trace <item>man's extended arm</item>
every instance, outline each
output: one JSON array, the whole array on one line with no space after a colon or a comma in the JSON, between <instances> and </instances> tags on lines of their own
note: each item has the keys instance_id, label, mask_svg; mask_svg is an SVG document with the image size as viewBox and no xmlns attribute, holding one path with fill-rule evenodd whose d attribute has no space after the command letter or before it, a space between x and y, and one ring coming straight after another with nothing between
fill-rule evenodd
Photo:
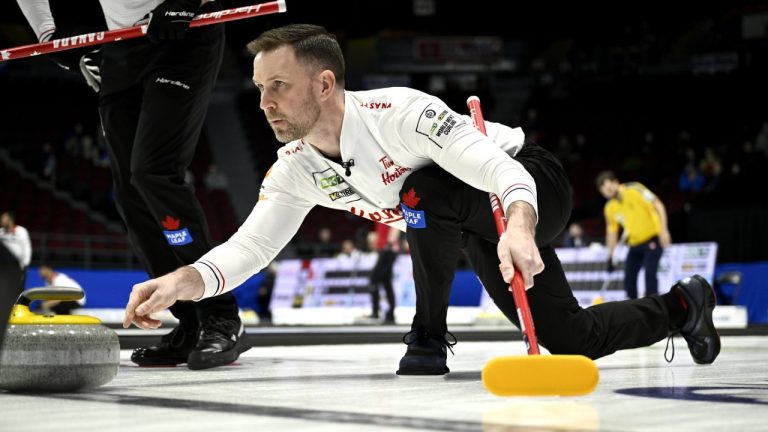
<instances>
[{"instance_id":1,"label":"man's extended arm","mask_svg":"<svg viewBox=\"0 0 768 432\"><path fill-rule=\"evenodd\" d=\"M666 210L664 205L658 197L653 201L653 205L655 209L659 219L660 228L659 239L661 246L664 248L668 247L671 243L671 236L668 229L668 220Z\"/></svg>"},{"instance_id":2,"label":"man's extended arm","mask_svg":"<svg viewBox=\"0 0 768 432\"><path fill-rule=\"evenodd\" d=\"M167 275L134 286L127 306L123 325L127 327L132 323L144 329L159 327L160 322L151 318L151 314L162 310L181 300L199 300L230 291L269 264L296 232L312 205L298 198L293 203L285 203L278 200L268 198L258 202L248 219L228 241L211 250L192 265L183 267Z\"/></svg>"}]
</instances>

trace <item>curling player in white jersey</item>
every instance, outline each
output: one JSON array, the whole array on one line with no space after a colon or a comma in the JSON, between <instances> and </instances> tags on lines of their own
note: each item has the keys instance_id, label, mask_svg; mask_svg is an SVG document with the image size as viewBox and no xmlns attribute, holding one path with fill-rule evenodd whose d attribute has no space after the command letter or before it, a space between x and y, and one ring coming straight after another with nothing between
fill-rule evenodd
<instances>
[{"instance_id":1,"label":"curling player in white jersey","mask_svg":"<svg viewBox=\"0 0 768 432\"><path fill-rule=\"evenodd\" d=\"M260 198L250 216L231 239L193 263L168 275L135 285L126 308L125 327L133 323L146 329L160 325L148 315L182 300L202 300L226 293L266 266L293 236L308 213L316 205L343 210L406 231L412 257L417 299L412 329L403 339L408 346L397 374L447 374L446 349L454 344L446 327L448 300L458 254L463 249L493 300L512 322L519 325L508 283L517 270L523 276L540 343L555 354L580 354L595 359L623 349L650 345L676 332L682 332L697 363L711 363L719 353L719 337L710 319L715 297L706 280L695 275L676 284L668 294L581 309L572 293L551 243L568 222L571 210L570 185L562 166L551 153L526 138L521 129L487 122L488 138L474 128L468 117L456 113L437 98L410 88L391 88L359 92L344 90L344 59L336 39L321 27L313 25L291 25L267 31L248 45L254 56L253 81L261 93L261 107L278 140L287 144L278 151L279 158L264 181ZM509 222L505 233L498 238L487 192L498 194Z\"/></svg>"}]
</instances>

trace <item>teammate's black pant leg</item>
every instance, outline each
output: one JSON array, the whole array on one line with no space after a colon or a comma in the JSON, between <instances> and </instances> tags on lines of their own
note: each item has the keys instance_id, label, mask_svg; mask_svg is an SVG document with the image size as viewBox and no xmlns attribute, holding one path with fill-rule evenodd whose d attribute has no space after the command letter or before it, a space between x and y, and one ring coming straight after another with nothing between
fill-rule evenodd
<instances>
[{"instance_id":1,"label":"teammate's black pant leg","mask_svg":"<svg viewBox=\"0 0 768 432\"><path fill-rule=\"evenodd\" d=\"M222 26L211 26L189 33L183 42L172 41L151 45L147 42L129 42L105 47L102 74L105 85L100 102L100 110L109 148L115 183L115 192L118 208L126 224L134 248L151 276L156 277L174 270L184 264L192 263L211 248L206 220L192 188L184 182L184 174L193 157L223 53L224 35ZM212 315L237 318L237 306L233 295L225 294L199 303L179 302L170 309L181 320Z\"/></svg>"},{"instance_id":2,"label":"teammate's black pant leg","mask_svg":"<svg viewBox=\"0 0 768 432\"><path fill-rule=\"evenodd\" d=\"M516 157L536 180L539 205L539 216L536 237L545 270L534 278L534 286L527 293L540 343L554 353L573 353L598 358L620 349L645 346L662 339L668 334L669 317L662 300L657 296L631 301L606 303L583 310L574 298L556 254L550 244L566 224L570 210L570 187L560 164L550 153L532 143L528 143ZM413 188L420 200L415 210L424 211L426 228L420 229L408 228L407 235L411 248L417 294L417 315L414 320L414 327L420 325L438 334L445 329L445 314L455 263L456 243L444 240L456 238L464 231L467 255L490 296L509 319L518 324L513 298L498 269L499 262L496 250L497 236L487 194L463 183L438 167L428 167L413 173L405 182L403 193ZM440 278L428 277L437 274Z\"/></svg>"}]
</instances>

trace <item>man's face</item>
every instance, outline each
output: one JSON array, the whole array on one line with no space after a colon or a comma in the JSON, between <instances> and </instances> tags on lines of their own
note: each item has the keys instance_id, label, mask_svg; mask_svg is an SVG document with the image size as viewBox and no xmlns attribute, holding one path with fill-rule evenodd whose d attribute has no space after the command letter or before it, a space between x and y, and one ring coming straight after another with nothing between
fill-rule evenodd
<instances>
[{"instance_id":1,"label":"man's face","mask_svg":"<svg viewBox=\"0 0 768 432\"><path fill-rule=\"evenodd\" d=\"M600 193L607 199L615 198L617 194L619 189L619 185L618 181L612 180L605 180L601 185L599 189Z\"/></svg>"},{"instance_id":2,"label":"man's face","mask_svg":"<svg viewBox=\"0 0 768 432\"><path fill-rule=\"evenodd\" d=\"M9 229L11 226L11 219L8 215L8 214L3 213L0 217L0 225L4 228Z\"/></svg>"},{"instance_id":3,"label":"man's face","mask_svg":"<svg viewBox=\"0 0 768 432\"><path fill-rule=\"evenodd\" d=\"M303 138L309 134L317 122L320 115L320 106L313 93L313 81L314 75L309 66L299 62L296 58L292 46L282 46L272 51L259 53L254 59L253 82L261 92L261 99L260 108L264 111L266 118L274 132L279 142L286 143Z\"/></svg>"},{"instance_id":4,"label":"man's face","mask_svg":"<svg viewBox=\"0 0 768 432\"><path fill-rule=\"evenodd\" d=\"M39 269L39 271L40 277L46 281L49 282L52 277L53 273L53 270L48 267L44 266Z\"/></svg>"}]
</instances>

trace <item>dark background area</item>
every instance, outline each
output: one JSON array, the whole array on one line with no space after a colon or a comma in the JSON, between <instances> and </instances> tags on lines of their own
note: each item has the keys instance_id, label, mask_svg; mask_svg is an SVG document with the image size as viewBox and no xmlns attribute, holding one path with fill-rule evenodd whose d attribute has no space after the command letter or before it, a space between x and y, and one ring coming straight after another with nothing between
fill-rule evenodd
<instances>
[{"instance_id":1,"label":"dark background area","mask_svg":"<svg viewBox=\"0 0 768 432\"><path fill-rule=\"evenodd\" d=\"M228 50L219 80L242 83L236 102L253 147L251 156L257 168L256 182L274 160L277 144L258 110L258 96L249 83L251 59L244 50L245 44L266 29L297 22L319 23L338 36L347 57L349 90L405 84L438 95L459 112L465 112L464 101L471 93L481 96L487 119L518 127L560 157L575 187L573 220L582 224L590 238L601 242L604 231L602 212L604 201L595 188L594 177L602 169L613 169L623 181L642 181L667 204L674 242L717 241L720 246L718 262L768 261L768 198L767 149L760 146L768 137L768 4L764 2L718 2L702 4L624 2L607 5L560 4L535 2L373 1L342 1L328 2L287 0L288 13L227 23ZM4 100L0 144L31 178L0 164L0 208L15 208L37 232L50 233L44 243L64 257L74 257L78 240L51 240L53 234L101 235L87 247L121 252L117 258L105 259L104 266L123 262L130 253L117 243L122 234L111 199L108 166L70 151L67 143L90 135L99 153L97 98L85 85L43 57L0 63L0 91ZM74 33L105 27L98 1L51 1L57 25ZM12 47L36 41L15 2L1 2L0 7L0 47ZM237 228L226 194L199 192L216 240L224 240ZM335 227L333 239L336 243L370 229L370 223L319 209L310 215L310 221L326 220ZM203 137L192 171L198 179L204 175L215 139ZM310 251L317 240L317 228L300 230L295 242L298 251ZM681 176L688 167L703 178L699 191L681 188ZM57 176L51 180L41 173L41 163L51 151L57 158ZM224 7L235 7L252 2L226 1Z\"/></svg>"}]
</instances>

